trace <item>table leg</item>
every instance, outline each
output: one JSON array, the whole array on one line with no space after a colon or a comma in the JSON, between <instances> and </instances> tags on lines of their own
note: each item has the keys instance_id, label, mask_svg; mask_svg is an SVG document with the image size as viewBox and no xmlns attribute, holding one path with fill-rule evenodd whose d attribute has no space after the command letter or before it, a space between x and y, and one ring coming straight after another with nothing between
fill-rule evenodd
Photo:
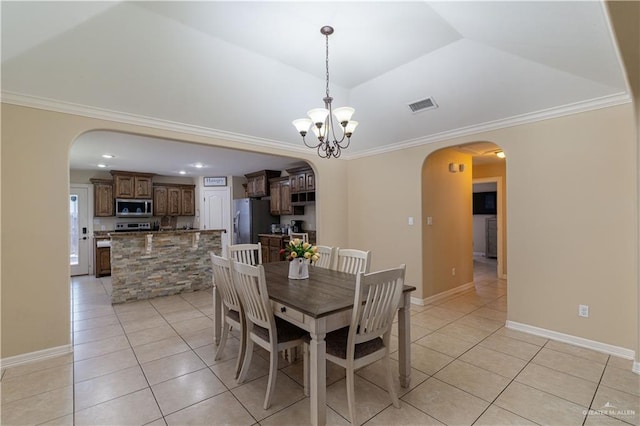
<instances>
[{"instance_id":1,"label":"table leg","mask_svg":"<svg viewBox=\"0 0 640 426\"><path fill-rule=\"evenodd\" d=\"M214 285L213 290L213 307L214 311L213 326L213 331L214 343L216 346L219 344L221 336L223 323L223 311L222 306L221 297L216 287Z\"/></svg>"},{"instance_id":2,"label":"table leg","mask_svg":"<svg viewBox=\"0 0 640 426\"><path fill-rule=\"evenodd\" d=\"M399 378L401 386L406 388L409 387L411 370L411 355L410 318L410 292L403 292L403 301L398 312L398 334L399 356Z\"/></svg>"},{"instance_id":3,"label":"table leg","mask_svg":"<svg viewBox=\"0 0 640 426\"><path fill-rule=\"evenodd\" d=\"M310 404L311 424L315 426L322 426L326 424L326 343L325 339L326 333L326 325L324 319L319 319L312 325L311 336L311 341L309 346L310 352Z\"/></svg>"}]
</instances>

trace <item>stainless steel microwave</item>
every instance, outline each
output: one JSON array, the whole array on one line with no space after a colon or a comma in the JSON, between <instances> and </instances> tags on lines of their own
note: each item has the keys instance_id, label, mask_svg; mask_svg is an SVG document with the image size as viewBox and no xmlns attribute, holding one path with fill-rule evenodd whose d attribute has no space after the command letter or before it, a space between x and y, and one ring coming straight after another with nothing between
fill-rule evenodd
<instances>
[{"instance_id":1,"label":"stainless steel microwave","mask_svg":"<svg viewBox=\"0 0 640 426\"><path fill-rule=\"evenodd\" d=\"M152 217L153 211L152 200L142 199L115 199L116 217Z\"/></svg>"}]
</instances>

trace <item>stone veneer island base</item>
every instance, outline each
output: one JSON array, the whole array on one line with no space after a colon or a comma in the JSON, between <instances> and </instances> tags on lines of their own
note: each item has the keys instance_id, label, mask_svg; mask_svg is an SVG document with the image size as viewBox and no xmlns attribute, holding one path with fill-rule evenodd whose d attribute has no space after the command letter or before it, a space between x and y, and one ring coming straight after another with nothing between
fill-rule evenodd
<instances>
[{"instance_id":1,"label":"stone veneer island base","mask_svg":"<svg viewBox=\"0 0 640 426\"><path fill-rule=\"evenodd\" d=\"M221 253L221 237L224 230L178 230L172 231L138 232L111 233L111 265L112 287L111 302L115 304L206 289L212 287L212 272L209 252Z\"/></svg>"}]
</instances>

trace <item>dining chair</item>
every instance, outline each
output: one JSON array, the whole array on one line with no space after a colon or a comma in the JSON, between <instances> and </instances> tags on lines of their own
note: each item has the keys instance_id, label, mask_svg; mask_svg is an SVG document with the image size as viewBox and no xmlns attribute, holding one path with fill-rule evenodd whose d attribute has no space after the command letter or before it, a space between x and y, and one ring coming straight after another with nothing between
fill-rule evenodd
<instances>
[{"instance_id":1,"label":"dining chair","mask_svg":"<svg viewBox=\"0 0 640 426\"><path fill-rule=\"evenodd\" d=\"M237 327L241 335L235 374L234 378L238 379L246 345L246 321L240 299L231 278L230 263L229 259L216 255L210 251L214 281L218 293L221 297L223 312L223 320L222 333L219 344L216 350L214 360L219 360L223 353L229 332L229 328L233 326Z\"/></svg>"},{"instance_id":2,"label":"dining chair","mask_svg":"<svg viewBox=\"0 0 640 426\"><path fill-rule=\"evenodd\" d=\"M338 248L336 251L336 255L335 270L352 274L356 274L361 272L370 273L371 253L372 252L353 249L342 249Z\"/></svg>"},{"instance_id":3,"label":"dining chair","mask_svg":"<svg viewBox=\"0 0 640 426\"><path fill-rule=\"evenodd\" d=\"M326 334L326 359L346 369L347 396L351 423L355 425L359 424L356 412L356 406L354 390L355 370L382 359L387 383L387 389L394 407L400 407L397 395L393 383L389 357L390 349L390 336L395 314L398 309L403 290L405 271L405 265L403 264L396 268L366 274L361 272L357 275L353 308L351 321L349 326Z\"/></svg>"},{"instance_id":4,"label":"dining chair","mask_svg":"<svg viewBox=\"0 0 640 426\"><path fill-rule=\"evenodd\" d=\"M259 242L256 244L237 244L228 246L227 251L228 257L238 262L247 264L254 265L262 264L262 250L261 243Z\"/></svg>"},{"instance_id":5,"label":"dining chair","mask_svg":"<svg viewBox=\"0 0 640 426\"><path fill-rule=\"evenodd\" d=\"M267 389L263 406L266 411L271 405L271 399L275 388L278 369L278 352L295 347L301 344L305 344L304 356L305 390L308 386L308 351L306 347L309 338L309 334L293 324L274 316L267 291L264 269L262 265L254 266L237 262L231 259L231 270L232 280L240 296L247 322L247 343L243 362L238 379L240 383L245 381L250 365L253 353L253 344L255 343L270 353L270 365Z\"/></svg>"},{"instance_id":6,"label":"dining chair","mask_svg":"<svg viewBox=\"0 0 640 426\"><path fill-rule=\"evenodd\" d=\"M335 256L337 252L338 248L328 247L330 246L317 245L318 253L320 255L318 260L312 263L315 266L320 267L328 269L334 269Z\"/></svg>"},{"instance_id":7,"label":"dining chair","mask_svg":"<svg viewBox=\"0 0 640 426\"><path fill-rule=\"evenodd\" d=\"M296 238L301 240L304 242L309 242L309 240L308 233L299 233L291 232L290 234L290 238L291 240L296 239Z\"/></svg>"}]
</instances>

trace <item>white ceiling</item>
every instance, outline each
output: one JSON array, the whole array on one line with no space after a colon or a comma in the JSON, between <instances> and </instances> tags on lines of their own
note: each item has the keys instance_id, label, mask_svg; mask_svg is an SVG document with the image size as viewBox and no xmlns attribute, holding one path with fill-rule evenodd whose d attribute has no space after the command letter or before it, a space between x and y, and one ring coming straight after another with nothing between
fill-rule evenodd
<instances>
[{"instance_id":1,"label":"white ceiling","mask_svg":"<svg viewBox=\"0 0 640 426\"><path fill-rule=\"evenodd\" d=\"M331 88L335 106L351 105L360 124L345 155L349 158L442 139L449 136L629 101L627 90L603 5L600 1L413 2L218 2L4 2L2 6L2 85L3 101L57 107L143 120L159 127L180 125L187 130L236 141L291 147L295 151L305 149L290 121L303 117L308 109L323 106L325 40L318 30L324 25L332 25L336 32L329 39ZM71 153L71 167L92 168L101 160L88 157L114 148L109 143L117 140L118 158L125 159L141 140L87 133L75 143ZM147 150L142 164L159 164L172 159L176 164L163 164L163 170L178 170L198 157L207 157L196 145L182 144L174 151L167 142L145 140L154 147ZM210 152L212 167L222 163L233 168L248 162L267 160ZM431 96L440 107L413 114L407 104Z\"/></svg>"}]
</instances>

